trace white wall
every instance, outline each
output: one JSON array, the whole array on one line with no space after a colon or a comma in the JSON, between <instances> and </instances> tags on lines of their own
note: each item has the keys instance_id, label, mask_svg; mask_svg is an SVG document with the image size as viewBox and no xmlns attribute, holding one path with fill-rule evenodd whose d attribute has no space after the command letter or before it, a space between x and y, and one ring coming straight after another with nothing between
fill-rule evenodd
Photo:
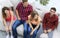
<instances>
[{"instance_id":1,"label":"white wall","mask_svg":"<svg viewBox=\"0 0 60 38\"><path fill-rule=\"evenodd\" d=\"M43 6L43 5L39 3L39 0L37 1L32 0L35 2L33 2L30 0L29 0L29 4L31 1L32 3L33 4L35 8L39 8L41 10L38 10L40 15L40 16L44 16L45 13L49 11L51 7L55 7L57 9L56 13L59 14L59 22L60 20L60 0L51 0L48 2L50 3L45 6ZM40 11L41 11L41 12L40 13Z\"/></svg>"},{"instance_id":2,"label":"white wall","mask_svg":"<svg viewBox=\"0 0 60 38\"><path fill-rule=\"evenodd\" d=\"M48 10L48 12L51 7L56 7L57 11L58 14L60 11L60 0L50 0L49 3L50 4L48 4L45 6L44 6L40 4L39 1L39 0L37 2L39 3L37 3L34 5L38 7L39 7L39 8ZM36 1L35 1L33 0L34 1L29 0L29 2L34 2L32 1L36 2ZM39 5L38 6L38 4L39 4Z\"/></svg>"},{"instance_id":3,"label":"white wall","mask_svg":"<svg viewBox=\"0 0 60 38\"><path fill-rule=\"evenodd\" d=\"M57 11L58 14L60 11L59 7L60 9L60 0L51 0L48 2L50 3L45 6L48 8L48 9L52 7L56 7Z\"/></svg>"},{"instance_id":4,"label":"white wall","mask_svg":"<svg viewBox=\"0 0 60 38\"><path fill-rule=\"evenodd\" d=\"M13 6L9 0L0 0L0 5L9 7L12 6Z\"/></svg>"}]
</instances>

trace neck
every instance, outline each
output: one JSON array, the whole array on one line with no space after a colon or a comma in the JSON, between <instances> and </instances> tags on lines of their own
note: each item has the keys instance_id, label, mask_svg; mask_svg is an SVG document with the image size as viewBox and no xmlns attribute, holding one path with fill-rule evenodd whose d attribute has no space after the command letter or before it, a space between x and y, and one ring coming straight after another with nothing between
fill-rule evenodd
<instances>
[{"instance_id":1,"label":"neck","mask_svg":"<svg viewBox=\"0 0 60 38\"><path fill-rule=\"evenodd\" d=\"M51 17L55 14L50 14L50 18Z\"/></svg>"}]
</instances>

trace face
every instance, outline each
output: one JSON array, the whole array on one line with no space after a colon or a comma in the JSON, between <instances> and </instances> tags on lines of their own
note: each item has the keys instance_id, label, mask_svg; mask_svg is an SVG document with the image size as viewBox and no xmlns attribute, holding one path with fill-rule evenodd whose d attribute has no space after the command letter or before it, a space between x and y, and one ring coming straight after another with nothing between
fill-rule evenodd
<instances>
[{"instance_id":1,"label":"face","mask_svg":"<svg viewBox=\"0 0 60 38\"><path fill-rule=\"evenodd\" d=\"M27 1L26 3L25 1L23 4L24 7L27 7L28 5Z\"/></svg>"},{"instance_id":2,"label":"face","mask_svg":"<svg viewBox=\"0 0 60 38\"><path fill-rule=\"evenodd\" d=\"M55 11L51 9L50 12L52 15L55 14L56 11Z\"/></svg>"},{"instance_id":3,"label":"face","mask_svg":"<svg viewBox=\"0 0 60 38\"><path fill-rule=\"evenodd\" d=\"M9 10L5 10L5 13L8 14L9 14Z\"/></svg>"}]
</instances>

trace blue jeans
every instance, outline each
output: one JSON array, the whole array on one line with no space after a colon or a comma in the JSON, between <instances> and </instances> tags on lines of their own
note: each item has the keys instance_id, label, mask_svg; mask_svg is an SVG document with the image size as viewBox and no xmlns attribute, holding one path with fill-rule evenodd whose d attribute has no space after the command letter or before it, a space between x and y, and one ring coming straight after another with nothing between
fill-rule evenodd
<instances>
[{"instance_id":1,"label":"blue jeans","mask_svg":"<svg viewBox=\"0 0 60 38\"><path fill-rule=\"evenodd\" d=\"M53 31L52 31L48 33L48 38L53 38Z\"/></svg>"},{"instance_id":2,"label":"blue jeans","mask_svg":"<svg viewBox=\"0 0 60 38\"><path fill-rule=\"evenodd\" d=\"M43 32L43 29L42 24L37 34L37 38L40 38L40 36ZM46 34L48 34L48 38L52 38L53 36L53 31L50 32Z\"/></svg>"},{"instance_id":3,"label":"blue jeans","mask_svg":"<svg viewBox=\"0 0 60 38\"><path fill-rule=\"evenodd\" d=\"M16 20L12 27L12 31L13 35L14 38L17 38L18 33L17 35L17 29L16 28L20 25L25 23L25 21L23 20ZM24 34L23 32L24 36L24 38L27 33L27 28L25 27L28 27L24 25ZM22 30L22 29L21 28L21 30Z\"/></svg>"},{"instance_id":4,"label":"blue jeans","mask_svg":"<svg viewBox=\"0 0 60 38\"><path fill-rule=\"evenodd\" d=\"M41 24L39 30L37 33L37 34L36 38L40 38L40 36L43 32L43 28Z\"/></svg>"},{"instance_id":5,"label":"blue jeans","mask_svg":"<svg viewBox=\"0 0 60 38\"><path fill-rule=\"evenodd\" d=\"M27 31L26 38L36 38L36 37L38 30L38 29L34 31L33 35L31 36L30 34L32 30L29 25L30 24L25 23L24 26L27 26Z\"/></svg>"}]
</instances>

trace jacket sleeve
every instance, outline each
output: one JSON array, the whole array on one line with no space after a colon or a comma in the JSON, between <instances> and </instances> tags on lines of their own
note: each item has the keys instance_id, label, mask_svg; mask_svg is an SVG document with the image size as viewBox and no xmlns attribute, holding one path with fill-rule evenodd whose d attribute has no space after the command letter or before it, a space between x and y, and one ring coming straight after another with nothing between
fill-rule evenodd
<instances>
[{"instance_id":1,"label":"jacket sleeve","mask_svg":"<svg viewBox=\"0 0 60 38\"><path fill-rule=\"evenodd\" d=\"M58 23L58 16L57 16L54 22L54 25L51 27L53 31L56 27L57 29Z\"/></svg>"},{"instance_id":2,"label":"jacket sleeve","mask_svg":"<svg viewBox=\"0 0 60 38\"><path fill-rule=\"evenodd\" d=\"M43 30L46 30L46 15L45 13L43 20Z\"/></svg>"}]
</instances>

